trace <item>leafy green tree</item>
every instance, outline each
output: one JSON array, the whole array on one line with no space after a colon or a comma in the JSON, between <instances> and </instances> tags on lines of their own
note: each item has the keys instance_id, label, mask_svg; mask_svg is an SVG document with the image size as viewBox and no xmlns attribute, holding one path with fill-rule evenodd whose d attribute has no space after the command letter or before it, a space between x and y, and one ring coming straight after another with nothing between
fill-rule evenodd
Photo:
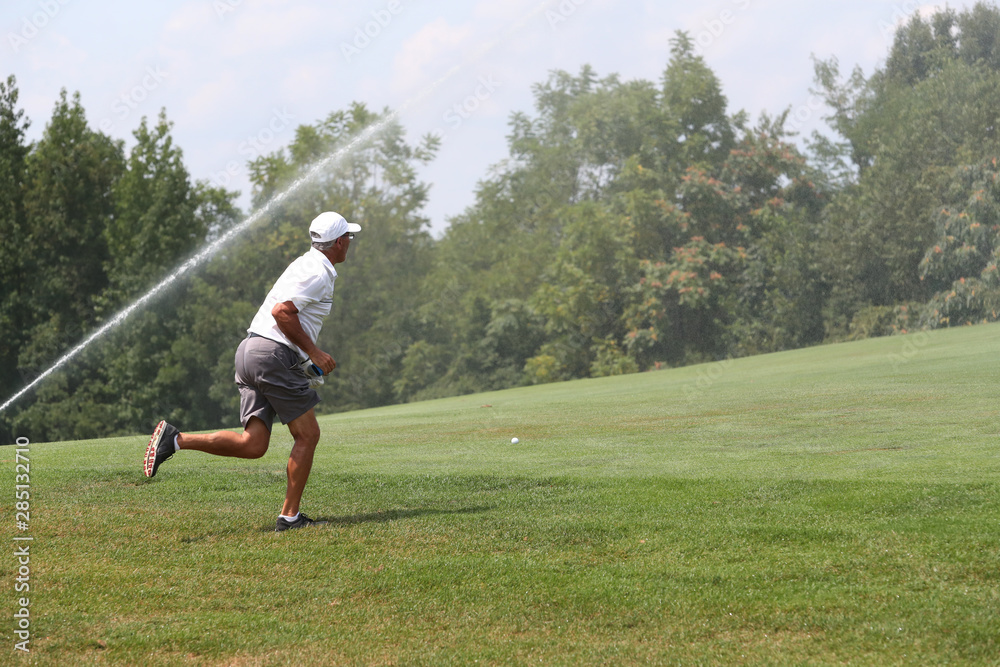
<instances>
[{"instance_id":1,"label":"leafy green tree","mask_svg":"<svg viewBox=\"0 0 1000 667\"><path fill-rule=\"evenodd\" d=\"M938 239L927 251L921 265L921 277L935 293L927 304L905 320L915 326L933 328L1000 320L1000 183L1000 170L997 157L975 165L955 168L947 190L949 196L935 217Z\"/></svg>"},{"instance_id":2,"label":"leafy green tree","mask_svg":"<svg viewBox=\"0 0 1000 667\"><path fill-rule=\"evenodd\" d=\"M754 129L745 129L724 163L711 170L692 165L681 180L676 205L663 205L677 231L678 243L667 256L642 258L639 281L633 285L624 318L628 333L622 344L642 370L662 363L677 364L813 344L823 339L822 311L826 296L825 283L814 256L815 234L824 198L814 182L815 174L784 132L785 114L776 118L764 116Z\"/></svg>"},{"instance_id":3,"label":"leafy green tree","mask_svg":"<svg viewBox=\"0 0 1000 667\"><path fill-rule=\"evenodd\" d=\"M530 302L532 309L544 320L545 341L538 353L557 359L556 378L586 377L593 362L592 344L606 339L617 340L623 335L620 319L625 287L635 279L639 267L630 243L631 237L628 222L597 204L587 202L565 208L563 215L563 239ZM540 380L529 375L530 382ZM548 379L555 379L548 370Z\"/></svg>"},{"instance_id":4,"label":"leafy green tree","mask_svg":"<svg viewBox=\"0 0 1000 667\"><path fill-rule=\"evenodd\" d=\"M625 314L642 259L665 260L692 235L680 189L688 168L718 169L730 151L742 116L729 118L719 81L695 51L689 37L680 32L672 42L672 56L659 87L647 81L622 82L616 75L600 78L587 66L576 76L557 71L534 89L537 114L516 113L511 120L510 159L500 163L478 189L476 203L455 219L437 247L437 260L424 288L432 291L454 282L462 294L426 317L425 336L452 353L443 383L469 391L513 383L510 369L516 364L526 369L519 381L541 382L632 369L636 361L627 359ZM531 352L496 349L484 356L480 342L489 339L490 318L479 316L510 300L526 305L525 321L540 321L524 339L535 345ZM499 359L498 363L472 365L471 359Z\"/></svg>"},{"instance_id":5,"label":"leafy green tree","mask_svg":"<svg viewBox=\"0 0 1000 667\"><path fill-rule=\"evenodd\" d=\"M840 83L835 62L817 63L817 80L832 110L832 125L844 138L858 169L856 177L828 208L824 236L826 271L833 278L834 292L830 300L836 304L829 316L833 329L846 330L853 316L868 307L889 308L901 302L923 302L931 296L928 282L921 280L921 261L936 235L934 215L949 186L949 175L957 166L973 164L998 154L997 111L1000 100L1000 76L993 46L1000 37L1000 10L979 2L974 8L957 13L947 9L926 18L915 16L899 30L885 66L866 79L856 71L847 83Z\"/></svg>"},{"instance_id":6,"label":"leafy green tree","mask_svg":"<svg viewBox=\"0 0 1000 667\"><path fill-rule=\"evenodd\" d=\"M145 117L134 132L136 143L129 154L125 171L114 187L115 215L104 231L109 254L108 273L115 292L123 298L128 298L148 288L173 267L177 259L189 254L204 242L210 222L199 215L197 193L193 190L180 148L174 145L165 111L161 111L156 125L151 128Z\"/></svg>"},{"instance_id":7,"label":"leafy green tree","mask_svg":"<svg viewBox=\"0 0 1000 667\"><path fill-rule=\"evenodd\" d=\"M738 305L735 309L736 318L730 328L731 354L741 356L798 348L822 342L826 336L825 309L830 293L830 285L819 258L818 227L816 220L805 207L783 203L759 209L755 217L755 226L761 230L759 238L748 246L736 295Z\"/></svg>"},{"instance_id":8,"label":"leafy green tree","mask_svg":"<svg viewBox=\"0 0 1000 667\"><path fill-rule=\"evenodd\" d=\"M946 59L955 57L957 48L957 41L954 31L956 27L956 16L954 10L943 10L935 13L930 20L926 20L918 14L913 15L909 22L897 31L883 74L886 81L897 85L912 86L928 78L940 70Z\"/></svg>"},{"instance_id":9,"label":"leafy green tree","mask_svg":"<svg viewBox=\"0 0 1000 667\"><path fill-rule=\"evenodd\" d=\"M446 372L448 355L446 350L443 346L429 343L422 340L418 340L409 345L402 360L399 374L393 385L398 399L415 398L421 397L420 392L440 378Z\"/></svg>"},{"instance_id":10,"label":"leafy green tree","mask_svg":"<svg viewBox=\"0 0 1000 667\"><path fill-rule=\"evenodd\" d=\"M1000 71L1000 13L994 3L977 2L973 7L958 14L955 20L958 28L957 35L953 35L953 39L958 45L958 53L964 62L971 65L979 63L991 71ZM941 16L942 12L937 12L934 19ZM948 11L942 13L948 16Z\"/></svg>"},{"instance_id":11,"label":"leafy green tree","mask_svg":"<svg viewBox=\"0 0 1000 667\"><path fill-rule=\"evenodd\" d=\"M70 100L63 90L42 138L25 157L23 194L24 224L20 238L23 254L18 269L22 274L18 295L10 304L19 313L24 343L18 351L17 366L25 381L31 381L95 325L94 298L108 286L106 267L108 253L103 231L114 214L112 188L124 168L122 143L89 129L78 93ZM57 424L76 421L81 427L69 430L68 437L99 435L87 426L101 423L99 404L83 387L86 373L63 373L37 394L36 403L26 409L18 408L8 417L16 431L30 433L33 441L63 435ZM70 402L73 406L59 419L45 418L40 402Z\"/></svg>"},{"instance_id":12,"label":"leafy green tree","mask_svg":"<svg viewBox=\"0 0 1000 667\"><path fill-rule=\"evenodd\" d=\"M17 371L19 350L25 344L25 334L30 322L32 306L27 290L28 275L25 269L28 254L25 242L27 231L23 198L26 175L26 158L31 148L25 143L25 134L29 124L18 104L19 93L15 78L12 74L5 82L0 82L0 330L3 334L0 344L0 386L5 397L23 383ZM10 435L0 421L0 437L5 443L11 440Z\"/></svg>"},{"instance_id":13,"label":"leafy green tree","mask_svg":"<svg viewBox=\"0 0 1000 667\"><path fill-rule=\"evenodd\" d=\"M222 230L235 222L238 213L230 202L234 195L201 183L192 185L180 148L174 144L164 110L154 127L144 117L134 133L136 142L128 157L126 171L115 185L115 220L105 230L110 256L108 271L111 284L98 302L108 317L157 283L206 242L210 230ZM213 309L218 305L205 303L201 280L186 278L112 333L100 367L107 386L120 399L115 403L114 422L116 429L147 431L164 415L192 429L217 426L222 415L221 405L204 398L213 381L217 341Z\"/></svg>"},{"instance_id":14,"label":"leafy green tree","mask_svg":"<svg viewBox=\"0 0 1000 667\"><path fill-rule=\"evenodd\" d=\"M824 202L815 181L823 182L788 141L783 118L763 118L758 128L748 129L746 113L729 114L721 85L686 34L677 33L660 87L641 81L623 83L615 75L600 79L586 66L577 77L557 71L535 89L537 115L515 114L511 120L510 156L480 185L475 205L455 219L440 243L427 287L456 282L462 295L426 318L425 337L452 355L442 383L472 391L511 380L494 369L524 363L523 381L540 382L645 369L666 363L686 363L746 350L811 343L822 338L821 315L825 296L809 244ZM534 352L526 358L511 356L499 366L470 365L487 333L490 305L510 299L523 303L540 324L532 325ZM780 313L791 321L765 325L770 334L780 325L792 333L772 336L766 345L742 344L738 336L761 336L761 329L740 324L781 301ZM799 270L785 273L771 264L801 256ZM780 233L795 225L795 243L781 244ZM797 285L804 272L814 279L809 289ZM751 264L755 270L753 287L744 273ZM794 223L773 221L775 210Z\"/></svg>"},{"instance_id":15,"label":"leafy green tree","mask_svg":"<svg viewBox=\"0 0 1000 667\"><path fill-rule=\"evenodd\" d=\"M192 186L179 149L174 146L164 113L152 130L144 118L135 133L136 144L125 159L120 145L87 130L78 99L73 106L59 105L52 126L60 129L62 140L73 131L82 147L74 147L73 156L83 155L69 167L59 168L59 151L46 145L50 133L30 157L43 173L42 159L47 157L58 178L58 185L85 200L80 182L99 182L101 189L91 188L100 201L88 209L66 194L64 206L28 208L31 226L54 219L52 208L65 215L65 226L81 227L91 254L84 258L71 246L48 247L54 261L83 264L96 276L87 292L76 292L78 310L57 311L34 329L32 342L21 355L39 351L63 352L94 326L107 320L169 272L205 240L208 230L219 230L233 222L232 194L201 185ZM212 381L203 356L177 342L194 329L205 326L180 307L195 295L182 283L161 296L148 308L133 314L39 390L36 400L18 415L15 423L38 438L93 437L112 433L146 431L163 415L197 428L217 424L220 410L202 395ZM110 146L115 150L101 155L98 148ZM59 144L64 150L73 143L64 140ZM36 253L35 262L46 258L45 253Z\"/></svg>"},{"instance_id":16,"label":"leafy green tree","mask_svg":"<svg viewBox=\"0 0 1000 667\"><path fill-rule=\"evenodd\" d=\"M667 112L667 116L677 124L679 131L678 140L681 146L681 165L705 168L717 165L726 159L735 142L737 123L727 115L727 99L722 92L721 84L702 57L694 54L694 42L687 33L679 32L671 41L671 60L663 76L663 105Z\"/></svg>"},{"instance_id":17,"label":"leafy green tree","mask_svg":"<svg viewBox=\"0 0 1000 667\"><path fill-rule=\"evenodd\" d=\"M77 93L70 102L63 90L41 140L27 157L24 203L28 229L25 242L30 248L30 264L26 266L33 305L32 340L46 339L44 328L56 327L58 344L53 349L31 344L22 354L21 362L31 364L50 360L60 353L65 343L76 339L95 322L93 299L108 286L107 265L109 254L104 232L114 215L113 186L124 170L123 144L89 128Z\"/></svg>"}]
</instances>

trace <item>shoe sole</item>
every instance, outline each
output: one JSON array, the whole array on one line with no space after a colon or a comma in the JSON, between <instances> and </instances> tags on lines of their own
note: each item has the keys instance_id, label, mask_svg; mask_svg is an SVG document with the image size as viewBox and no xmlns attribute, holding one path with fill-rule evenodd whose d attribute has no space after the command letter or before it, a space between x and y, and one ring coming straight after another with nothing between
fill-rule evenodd
<instances>
[{"instance_id":1,"label":"shoe sole","mask_svg":"<svg viewBox=\"0 0 1000 667\"><path fill-rule=\"evenodd\" d=\"M144 466L144 473L147 478L153 477L153 471L156 457L156 453L166 424L165 420L161 420L157 425L151 437L145 453Z\"/></svg>"}]
</instances>

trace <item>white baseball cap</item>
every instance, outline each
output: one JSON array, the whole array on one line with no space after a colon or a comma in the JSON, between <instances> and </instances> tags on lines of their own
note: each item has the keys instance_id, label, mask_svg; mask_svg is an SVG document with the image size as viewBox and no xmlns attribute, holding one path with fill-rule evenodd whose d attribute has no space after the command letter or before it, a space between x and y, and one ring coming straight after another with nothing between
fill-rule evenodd
<instances>
[{"instance_id":1,"label":"white baseball cap","mask_svg":"<svg viewBox=\"0 0 1000 667\"><path fill-rule=\"evenodd\" d=\"M326 242L335 240L340 237L349 232L354 233L361 231L360 225L347 222L343 216L338 213L330 211L322 213L312 220L309 230L312 241L319 242Z\"/></svg>"}]
</instances>

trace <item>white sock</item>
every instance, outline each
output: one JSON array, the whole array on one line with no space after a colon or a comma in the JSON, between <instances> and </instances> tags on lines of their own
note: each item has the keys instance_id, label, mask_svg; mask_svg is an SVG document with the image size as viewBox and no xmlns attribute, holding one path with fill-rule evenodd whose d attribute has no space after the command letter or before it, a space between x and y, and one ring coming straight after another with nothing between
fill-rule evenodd
<instances>
[{"instance_id":1,"label":"white sock","mask_svg":"<svg viewBox=\"0 0 1000 667\"><path fill-rule=\"evenodd\" d=\"M300 512L297 512L296 515L292 516L288 516L279 514L279 519L284 519L289 522L293 522L297 520L300 516Z\"/></svg>"},{"instance_id":2,"label":"white sock","mask_svg":"<svg viewBox=\"0 0 1000 667\"><path fill-rule=\"evenodd\" d=\"M175 435L173 443L174 444L175 452L179 451L180 449L180 445L179 447L178 440L179 434Z\"/></svg>"}]
</instances>

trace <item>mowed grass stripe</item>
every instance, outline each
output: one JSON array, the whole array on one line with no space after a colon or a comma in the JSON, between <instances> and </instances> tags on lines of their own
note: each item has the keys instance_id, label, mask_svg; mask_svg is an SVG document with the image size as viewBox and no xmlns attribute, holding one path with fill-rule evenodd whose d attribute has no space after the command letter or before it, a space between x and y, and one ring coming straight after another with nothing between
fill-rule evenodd
<instances>
[{"instance_id":1,"label":"mowed grass stripe","mask_svg":"<svg viewBox=\"0 0 1000 667\"><path fill-rule=\"evenodd\" d=\"M245 461L181 452L151 482L142 479L140 461L146 436L32 445L33 660L39 664L432 664L585 663L925 664L951 662L995 665L1000 654L1000 539L997 474L1000 463L994 383L1000 328L992 325L823 347L646 374L533 387L327 416L303 508L332 522L326 527L278 535L270 532L283 492L289 437L277 427L271 451L261 460ZM13 451L0 451L13 477Z\"/></svg>"}]
</instances>

